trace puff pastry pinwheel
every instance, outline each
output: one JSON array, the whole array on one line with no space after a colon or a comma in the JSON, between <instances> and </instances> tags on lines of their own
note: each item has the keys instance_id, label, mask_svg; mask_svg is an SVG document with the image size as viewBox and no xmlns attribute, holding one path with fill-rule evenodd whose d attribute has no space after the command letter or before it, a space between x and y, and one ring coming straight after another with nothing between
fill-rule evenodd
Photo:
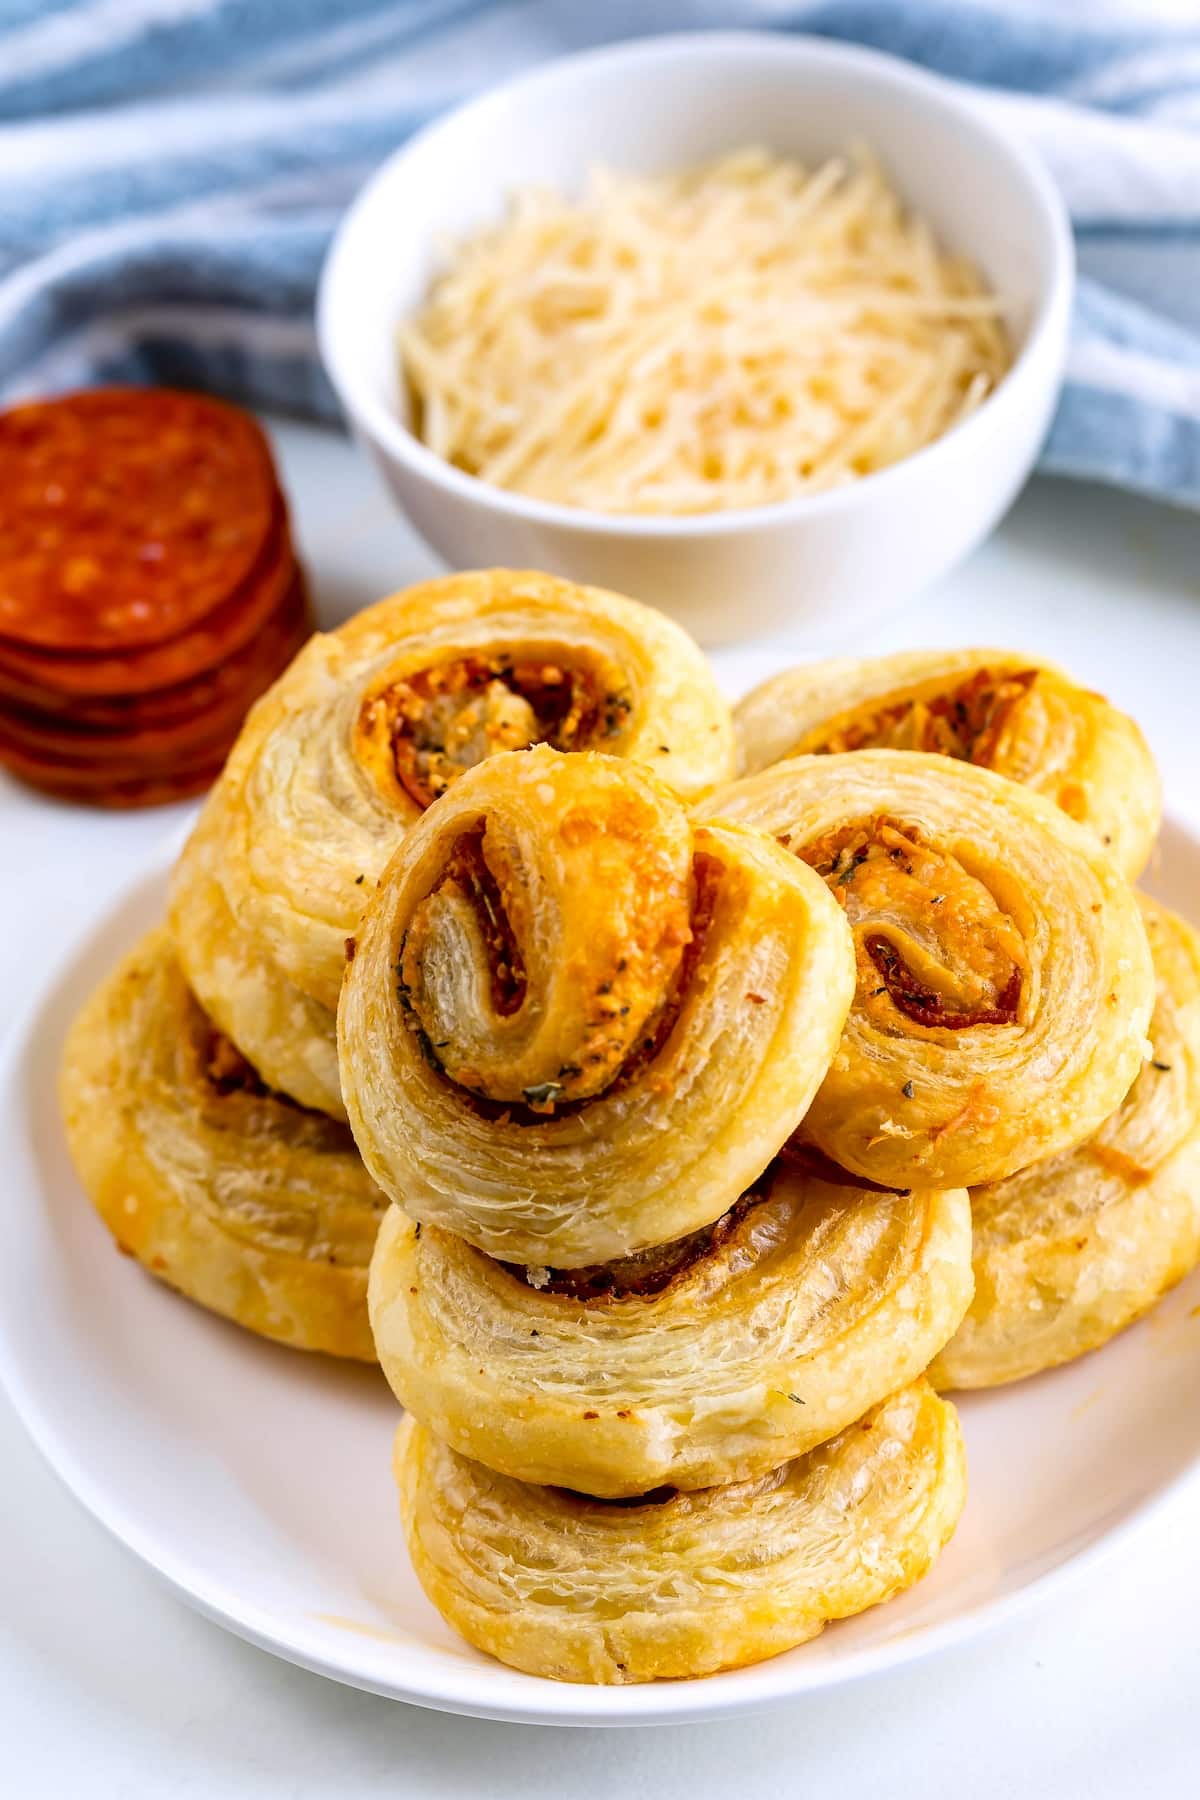
<instances>
[{"instance_id":1,"label":"puff pastry pinwheel","mask_svg":"<svg viewBox=\"0 0 1200 1800\"><path fill-rule=\"evenodd\" d=\"M1054 666L1012 651L970 649L954 651L915 651L881 657L814 662L781 673L758 686L734 709L740 773L747 774L794 755L889 747L940 753L986 767L1039 791L1093 831L1132 879L1145 866L1161 819L1161 785L1154 761L1137 724L1099 695L1079 687Z\"/></svg>"},{"instance_id":2,"label":"puff pastry pinwheel","mask_svg":"<svg viewBox=\"0 0 1200 1800\"><path fill-rule=\"evenodd\" d=\"M891 1186L968 1185L996 1180L1089 1138L1125 1096L1144 1060L1155 976L1134 893L1093 837L1042 797L985 769L917 752L873 750L792 759L740 781L703 804L700 816L752 825L771 833L824 877L854 930L858 989L839 1051L800 1134L847 1170Z\"/></svg>"},{"instance_id":3,"label":"puff pastry pinwheel","mask_svg":"<svg viewBox=\"0 0 1200 1800\"><path fill-rule=\"evenodd\" d=\"M60 1095L69 1146L83 1186L120 1246L173 1288L256 1332L293 1346L375 1361L366 1308L367 1265L385 1201L362 1167L346 1127L270 1092L201 1010L186 985L166 930L156 929L143 939L85 1004L68 1034L60 1076Z\"/></svg>"},{"instance_id":4,"label":"puff pastry pinwheel","mask_svg":"<svg viewBox=\"0 0 1200 1800\"><path fill-rule=\"evenodd\" d=\"M314 637L252 712L176 873L172 917L189 980L208 1011L228 1018L240 1049L256 1063L270 1055L269 1031L255 1028L255 1006L238 994L243 956L222 950L226 911L274 990L267 1009L278 1014L294 988L318 1006L326 1043L313 1054L328 1065L328 1016L337 1007L345 945L390 854L430 803L488 755L545 741L563 751L594 749L651 766L680 795L691 798L732 774L733 746L730 713L698 648L679 627L638 602L540 574L497 570L453 575L416 587L365 610L334 632ZM298 1090L285 1066L279 1084L305 1101L316 1089ZM222 895L200 893L214 876Z\"/></svg>"},{"instance_id":5,"label":"puff pastry pinwheel","mask_svg":"<svg viewBox=\"0 0 1200 1800\"><path fill-rule=\"evenodd\" d=\"M412 1222L396 1207L388 1209L372 1263L369 1306L380 1363L401 1404L458 1451L509 1475L601 1496L636 1496L666 1483L687 1490L758 1476L833 1436L897 1386L920 1375L960 1321L971 1294L969 1204L965 1190L900 1195L831 1183L783 1162L716 1224L682 1241L622 1262L552 1275L535 1289L518 1269L497 1263L450 1234Z\"/></svg>"},{"instance_id":6,"label":"puff pastry pinwheel","mask_svg":"<svg viewBox=\"0 0 1200 1800\"><path fill-rule=\"evenodd\" d=\"M1200 937L1183 921L1145 897L1141 902L1157 972L1158 996L1150 1028L1153 1053L1124 1102L1087 1144L974 1192L976 1298L958 1333L934 1364L933 1377L943 1387L978 1387L1017 1379L1095 1349L1143 1313L1200 1259Z\"/></svg>"},{"instance_id":7,"label":"puff pastry pinwheel","mask_svg":"<svg viewBox=\"0 0 1200 1800\"><path fill-rule=\"evenodd\" d=\"M568 1268L628 1255L711 1224L752 1184L800 1120L836 1048L854 984L851 933L823 882L766 836L734 826L693 826L675 796L645 769L594 753L567 756L545 747L496 756L466 773L404 838L360 926L338 1013L341 1084L355 1138L374 1179L416 1219L450 1230L489 1254L520 1263Z\"/></svg>"},{"instance_id":8,"label":"puff pastry pinwheel","mask_svg":"<svg viewBox=\"0 0 1200 1800\"><path fill-rule=\"evenodd\" d=\"M467 1459L410 1419L399 1427L395 1464L411 1560L427 1595L468 1642L519 1669L561 1680L617 1684L700 1676L764 1659L816 1636L828 1621L858 1613L912 1585L927 1572L955 1528L965 1497L964 1455L955 1411L921 1379L890 1398L828 1443L754 1480L687 1493L660 1492L636 1502L595 1500L560 1489L524 1484Z\"/></svg>"}]
</instances>

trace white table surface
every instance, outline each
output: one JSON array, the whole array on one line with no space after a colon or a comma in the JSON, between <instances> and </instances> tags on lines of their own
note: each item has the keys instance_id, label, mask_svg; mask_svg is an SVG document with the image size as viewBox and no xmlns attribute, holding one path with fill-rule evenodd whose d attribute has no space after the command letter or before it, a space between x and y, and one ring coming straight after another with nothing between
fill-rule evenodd
<instances>
[{"instance_id":1,"label":"white table surface","mask_svg":"<svg viewBox=\"0 0 1200 1800\"><path fill-rule=\"evenodd\" d=\"M92 1522L41 1462L0 1396L0 1792L32 1800L78 1792L104 1800L397 1795L572 1800L726 1796L938 1796L963 1789L975 1800L1186 1794L1200 1777L1200 1479L1092 1573L971 1647L758 1717L717 1724L599 1732L500 1725L433 1714L339 1687L262 1654L188 1611ZM989 545L912 609L872 632L871 649L958 643L1013 645L1059 659L1139 717L1160 757L1170 809L1200 830L1200 523L1111 492L1035 482ZM18 1011L35 974L90 908L98 911L185 808L114 817L45 803L0 777L0 862L6 1013ZM434 569L434 561L383 502L372 474L342 439L290 424L275 433L324 624ZM732 685L744 658L736 651L722 659ZM780 664L796 647L779 642Z\"/></svg>"}]
</instances>

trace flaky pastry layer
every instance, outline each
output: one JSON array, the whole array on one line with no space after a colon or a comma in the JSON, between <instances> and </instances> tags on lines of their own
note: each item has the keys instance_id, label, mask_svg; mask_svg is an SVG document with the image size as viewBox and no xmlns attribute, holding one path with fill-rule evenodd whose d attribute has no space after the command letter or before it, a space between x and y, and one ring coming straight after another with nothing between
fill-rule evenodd
<instances>
[{"instance_id":1,"label":"flaky pastry layer","mask_svg":"<svg viewBox=\"0 0 1200 1800\"><path fill-rule=\"evenodd\" d=\"M648 1496L644 1504L597 1501L559 1489L523 1484L461 1456L410 1419L399 1429L395 1464L409 1549L417 1575L434 1605L467 1641L518 1669L560 1680L617 1684L701 1676L759 1661L812 1638L830 1621L856 1614L910 1587L927 1572L954 1530L965 1499L965 1462L956 1413L921 1380L896 1394L825 1445L757 1480L683 1494Z\"/></svg>"},{"instance_id":2,"label":"flaky pastry layer","mask_svg":"<svg viewBox=\"0 0 1200 1800\"><path fill-rule=\"evenodd\" d=\"M372 1262L369 1309L382 1368L401 1404L456 1450L512 1476L604 1496L634 1496L666 1484L689 1490L758 1476L833 1436L901 1383L916 1378L957 1327L971 1295L969 1204L964 1190L896 1195L830 1182L785 1164L712 1229L647 1256L565 1277L525 1272L497 1263L453 1236L389 1209Z\"/></svg>"},{"instance_id":3,"label":"flaky pastry layer","mask_svg":"<svg viewBox=\"0 0 1200 1800\"><path fill-rule=\"evenodd\" d=\"M296 1346L374 1361L366 1304L367 1265L385 1202L362 1166L346 1127L269 1092L206 1017L187 987L166 929L148 934L86 1002L68 1035L60 1075L60 1096L69 1147L83 1187L119 1244L160 1279L201 1304L265 1336Z\"/></svg>"},{"instance_id":4,"label":"flaky pastry layer","mask_svg":"<svg viewBox=\"0 0 1200 1800\"><path fill-rule=\"evenodd\" d=\"M972 1193L976 1294L961 1328L936 1361L930 1376L942 1387L979 1387L1017 1379L1094 1350L1146 1311L1200 1259L1200 939L1190 926L1153 900L1140 897L1157 976L1157 998L1149 1030L1153 1052L1122 1104L1087 1143Z\"/></svg>"}]
</instances>

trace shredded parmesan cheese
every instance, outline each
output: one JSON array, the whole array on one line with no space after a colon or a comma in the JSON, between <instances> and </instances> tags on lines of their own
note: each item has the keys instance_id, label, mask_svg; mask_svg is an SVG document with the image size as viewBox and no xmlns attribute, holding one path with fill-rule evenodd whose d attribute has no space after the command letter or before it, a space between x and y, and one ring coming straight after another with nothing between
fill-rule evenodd
<instances>
[{"instance_id":1,"label":"shredded parmesan cheese","mask_svg":"<svg viewBox=\"0 0 1200 1800\"><path fill-rule=\"evenodd\" d=\"M504 222L456 246L419 316L400 330L400 352L417 432L436 453L482 480L541 499L607 513L684 514L762 505L849 482L896 462L944 433L992 392L1011 360L998 304L968 262L941 252L925 220L908 213L872 158L861 150L811 171L759 149L747 149L700 168L652 179L597 171L577 202L543 190L518 193Z\"/></svg>"}]
</instances>

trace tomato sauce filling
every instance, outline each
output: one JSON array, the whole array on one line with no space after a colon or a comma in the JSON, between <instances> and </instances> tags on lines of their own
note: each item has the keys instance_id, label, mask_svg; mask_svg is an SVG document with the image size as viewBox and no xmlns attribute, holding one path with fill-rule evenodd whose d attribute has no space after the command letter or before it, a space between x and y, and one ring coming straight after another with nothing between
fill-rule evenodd
<instances>
[{"instance_id":1,"label":"tomato sauce filling","mask_svg":"<svg viewBox=\"0 0 1200 1800\"><path fill-rule=\"evenodd\" d=\"M491 1001L495 1011L505 1017L521 1009L527 990L526 974L520 947L513 932L501 888L486 859L483 844L486 827L482 823L458 839L451 852L444 872L433 891L433 895L464 898L474 911L483 939L489 968ZM410 997L418 985L423 939L419 912L404 939L400 958L402 999Z\"/></svg>"},{"instance_id":2,"label":"tomato sauce filling","mask_svg":"<svg viewBox=\"0 0 1200 1800\"><path fill-rule=\"evenodd\" d=\"M582 1503L589 1508L600 1507L616 1509L634 1509L661 1506L679 1498L679 1489L670 1485L663 1485L638 1496L601 1498L587 1495L580 1491L561 1487L556 1490L568 1499Z\"/></svg>"},{"instance_id":3,"label":"tomato sauce filling","mask_svg":"<svg viewBox=\"0 0 1200 1800\"><path fill-rule=\"evenodd\" d=\"M524 749L543 742L563 752L603 746L620 737L629 720L633 705L624 693L603 691L592 672L554 661L496 656L463 656L398 679L365 704L369 721L386 720L396 778L408 797L422 810L432 804L463 772L496 753Z\"/></svg>"},{"instance_id":4,"label":"tomato sauce filling","mask_svg":"<svg viewBox=\"0 0 1200 1800\"><path fill-rule=\"evenodd\" d=\"M926 841L917 828L883 815L843 826L800 848L798 854L824 879L843 908L855 935L859 1001L870 1009L883 1000L911 1022L951 1029L1016 1022L1027 965L1019 930L982 881L965 869L952 854Z\"/></svg>"},{"instance_id":5,"label":"tomato sauce filling","mask_svg":"<svg viewBox=\"0 0 1200 1800\"><path fill-rule=\"evenodd\" d=\"M284 1093L269 1086L254 1067L229 1038L207 1019L205 1033L199 1047L200 1069L203 1078L213 1092L221 1098L239 1095L255 1099L267 1099L304 1114L310 1110ZM331 1127L334 1121L324 1120Z\"/></svg>"},{"instance_id":6,"label":"tomato sauce filling","mask_svg":"<svg viewBox=\"0 0 1200 1800\"><path fill-rule=\"evenodd\" d=\"M1016 706L1025 697L1039 673L1036 669L999 673L984 667L944 693L926 697L910 696L864 712L800 745L816 755L871 748L907 749L945 755L989 768L994 763L1002 736Z\"/></svg>"},{"instance_id":7,"label":"tomato sauce filling","mask_svg":"<svg viewBox=\"0 0 1200 1800\"><path fill-rule=\"evenodd\" d=\"M892 1001L899 1011L915 1022L952 1029L985 1024L1010 1024L1016 1021L1022 985L1021 971L1015 965L994 1007L978 1005L967 1011L953 1011L941 996L922 985L886 937L875 935L864 938L864 947L878 969Z\"/></svg>"},{"instance_id":8,"label":"tomato sauce filling","mask_svg":"<svg viewBox=\"0 0 1200 1800\"><path fill-rule=\"evenodd\" d=\"M610 1299L649 1298L661 1293L727 1244L747 1215L769 1192L769 1180L764 1176L760 1186L747 1192L715 1222L683 1237L610 1262L569 1269L534 1270L515 1264L501 1264L511 1275L537 1291L585 1303Z\"/></svg>"},{"instance_id":9,"label":"tomato sauce filling","mask_svg":"<svg viewBox=\"0 0 1200 1800\"><path fill-rule=\"evenodd\" d=\"M252 1065L237 1049L230 1039L214 1027L210 1027L202 1051L202 1068L209 1085L222 1097L238 1093L260 1098L271 1095L272 1091L263 1081Z\"/></svg>"},{"instance_id":10,"label":"tomato sauce filling","mask_svg":"<svg viewBox=\"0 0 1200 1800\"><path fill-rule=\"evenodd\" d=\"M680 946L678 964L669 989L631 1043L627 1023L638 994L640 958L623 956L589 990L581 988L577 1060L559 1067L556 1078L524 1092L523 1100L498 1100L480 1092L467 1080L457 1084L474 1109L485 1117L532 1123L585 1106L599 1093L613 1093L628 1085L660 1055L672 1032L702 956L715 911L721 871L716 859L700 854L693 859L691 904L675 923L668 919L658 935ZM492 1005L500 1015L514 1014L526 1000L527 974L499 882L486 861L483 844L486 825L459 838L433 895L459 894L475 909L487 955ZM398 992L406 1021L418 1036L425 1061L451 1079L438 1052L447 1047L430 1039L420 1002L422 961L428 917L419 908L402 942L398 971ZM585 1085L588 1091L574 1096L571 1088Z\"/></svg>"}]
</instances>

